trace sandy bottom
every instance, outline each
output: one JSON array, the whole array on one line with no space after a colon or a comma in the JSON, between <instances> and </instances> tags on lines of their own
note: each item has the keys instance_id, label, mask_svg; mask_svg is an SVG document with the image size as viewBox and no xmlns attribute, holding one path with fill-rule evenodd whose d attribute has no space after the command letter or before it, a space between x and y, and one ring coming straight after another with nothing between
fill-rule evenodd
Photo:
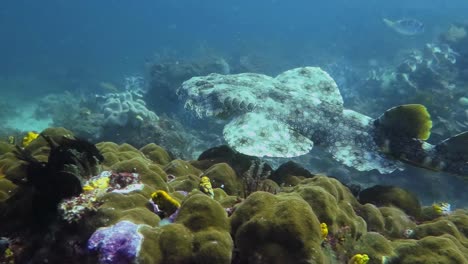
<instances>
[{"instance_id":1,"label":"sandy bottom","mask_svg":"<svg viewBox=\"0 0 468 264\"><path fill-rule=\"evenodd\" d=\"M6 121L5 126L9 128L16 129L22 131L34 131L39 132L50 126L52 123L52 118L42 119L38 119L34 116L34 112L36 107L36 103L28 102L28 104L20 105L16 105L18 114L13 116Z\"/></svg>"}]
</instances>

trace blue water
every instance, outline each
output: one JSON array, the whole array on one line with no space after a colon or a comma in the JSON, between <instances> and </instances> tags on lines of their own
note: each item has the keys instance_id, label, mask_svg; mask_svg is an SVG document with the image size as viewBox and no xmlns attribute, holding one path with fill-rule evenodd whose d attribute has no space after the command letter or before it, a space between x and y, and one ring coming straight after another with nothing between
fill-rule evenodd
<instances>
[{"instance_id":1,"label":"blue water","mask_svg":"<svg viewBox=\"0 0 468 264\"><path fill-rule=\"evenodd\" d=\"M238 0L234 1L218 0L133 0L86 0L74 1L52 0L39 1L29 0L4 0L0 7L0 89L2 98L13 102L38 98L47 94L68 91L89 94L100 92L99 83L106 82L121 84L124 76L133 75L145 75L151 62L168 56L173 60L188 60L210 55L231 59L244 55L256 55L267 60L265 72L273 74L295 67L346 63L350 65L365 65L369 68L393 63L397 52L414 48L421 49L426 43L436 41L439 34L445 31L452 22L468 22L468 1L464 0L359 0L332 0L328 1L308 0ZM424 33L413 36L403 36L393 31L382 22L383 18L394 19L409 18L416 19L426 24ZM24 123L34 122L19 120Z\"/></svg>"},{"instance_id":2,"label":"blue water","mask_svg":"<svg viewBox=\"0 0 468 264\"><path fill-rule=\"evenodd\" d=\"M181 58L193 56L200 48L212 49L221 54L227 55L246 51L255 52L267 49L275 52L287 66L314 62L314 52L348 56L364 61L371 58L392 56L394 50L403 46L417 45L433 39L440 30L453 21L466 19L468 2L452 0L414 1L337 1L286 0L224 1L201 0L177 1L144 0L136 1L91 1L34 1L19 0L15 1L3 1L0 11L0 76L31 75L50 81L58 81L69 89L77 88L83 82L118 79L123 75L144 70L144 62L163 50L175 51ZM423 21L427 29L425 34L412 38L404 38L390 31L380 20L384 17L392 18L411 17Z\"/></svg>"}]
</instances>

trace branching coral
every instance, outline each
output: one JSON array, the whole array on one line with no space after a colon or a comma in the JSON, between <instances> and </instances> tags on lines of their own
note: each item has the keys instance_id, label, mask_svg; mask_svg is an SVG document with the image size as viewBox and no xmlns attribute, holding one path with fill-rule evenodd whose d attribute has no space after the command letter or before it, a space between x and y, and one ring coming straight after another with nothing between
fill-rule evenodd
<instances>
[{"instance_id":1,"label":"branching coral","mask_svg":"<svg viewBox=\"0 0 468 264\"><path fill-rule=\"evenodd\" d=\"M273 189L272 190L271 186L266 184L264 180L268 179L271 173L271 168L264 162L251 161L251 165L247 171L242 175L243 191L244 197L248 197L252 193L258 191L264 191L274 193L278 191Z\"/></svg>"},{"instance_id":2,"label":"branching coral","mask_svg":"<svg viewBox=\"0 0 468 264\"><path fill-rule=\"evenodd\" d=\"M97 97L103 102L100 105L104 114L105 122L104 120L106 126L115 127L127 127L131 128L138 127L144 122L154 122L158 120L157 115L146 107L146 103L142 99L141 93L130 90L119 93L112 93Z\"/></svg>"}]
</instances>

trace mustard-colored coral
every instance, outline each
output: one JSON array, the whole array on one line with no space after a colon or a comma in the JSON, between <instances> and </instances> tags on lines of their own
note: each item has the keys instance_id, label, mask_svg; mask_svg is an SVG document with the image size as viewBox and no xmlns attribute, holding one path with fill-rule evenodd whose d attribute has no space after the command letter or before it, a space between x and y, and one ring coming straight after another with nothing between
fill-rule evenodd
<instances>
[{"instance_id":1,"label":"mustard-colored coral","mask_svg":"<svg viewBox=\"0 0 468 264\"><path fill-rule=\"evenodd\" d=\"M22 146L24 147L28 146L31 142L38 138L39 134L35 132L31 131L27 133L23 138L22 142Z\"/></svg>"},{"instance_id":2,"label":"mustard-colored coral","mask_svg":"<svg viewBox=\"0 0 468 264\"><path fill-rule=\"evenodd\" d=\"M168 193L162 190L159 190L153 193L152 193L151 197L154 203L158 205L159 209L166 213L167 215L171 215L172 214L180 207L180 203L169 195Z\"/></svg>"},{"instance_id":3,"label":"mustard-colored coral","mask_svg":"<svg viewBox=\"0 0 468 264\"><path fill-rule=\"evenodd\" d=\"M320 224L322 237L325 241L327 238L328 234L329 230L328 232L328 227L326 223L322 223Z\"/></svg>"},{"instance_id":4,"label":"mustard-colored coral","mask_svg":"<svg viewBox=\"0 0 468 264\"><path fill-rule=\"evenodd\" d=\"M348 264L365 264L369 262L369 256L366 254L355 254L348 262Z\"/></svg>"},{"instance_id":5,"label":"mustard-colored coral","mask_svg":"<svg viewBox=\"0 0 468 264\"><path fill-rule=\"evenodd\" d=\"M214 198L214 194L211 182L208 176L202 176L200 181L199 188L202 192L208 195L212 198Z\"/></svg>"},{"instance_id":6,"label":"mustard-colored coral","mask_svg":"<svg viewBox=\"0 0 468 264\"><path fill-rule=\"evenodd\" d=\"M100 189L103 190L108 188L109 186L109 181L110 181L109 177L100 177L100 178L93 180L89 181L84 187L83 185L83 191L91 191L96 189Z\"/></svg>"},{"instance_id":7,"label":"mustard-colored coral","mask_svg":"<svg viewBox=\"0 0 468 264\"><path fill-rule=\"evenodd\" d=\"M9 248L7 248L4 253L4 258L5 262L1 262L4 263L9 264L13 264L15 263L14 259L14 255L13 251Z\"/></svg>"}]
</instances>

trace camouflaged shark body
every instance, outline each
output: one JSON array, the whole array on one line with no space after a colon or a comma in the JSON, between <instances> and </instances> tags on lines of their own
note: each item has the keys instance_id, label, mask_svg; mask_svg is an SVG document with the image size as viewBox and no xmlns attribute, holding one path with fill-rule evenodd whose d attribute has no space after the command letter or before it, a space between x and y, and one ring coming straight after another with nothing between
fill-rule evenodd
<instances>
[{"instance_id":1,"label":"camouflaged shark body","mask_svg":"<svg viewBox=\"0 0 468 264\"><path fill-rule=\"evenodd\" d=\"M376 128L375 120L352 110L344 109L343 100L336 83L326 72L316 67L303 67L286 71L274 78L260 74L247 73L232 75L211 74L203 77L194 77L183 83L178 92L179 96L185 100L185 107L195 112L198 117L216 117L228 121L223 130L224 138L231 147L244 154L262 157L293 157L308 153L317 144L333 155L335 159L346 165L361 171L377 170L381 173L390 173L397 169L402 169L403 165L399 160L388 158L388 155L382 152L382 144L390 144L386 141L374 140L383 133ZM408 144L420 144L417 139Z\"/></svg>"}]
</instances>

